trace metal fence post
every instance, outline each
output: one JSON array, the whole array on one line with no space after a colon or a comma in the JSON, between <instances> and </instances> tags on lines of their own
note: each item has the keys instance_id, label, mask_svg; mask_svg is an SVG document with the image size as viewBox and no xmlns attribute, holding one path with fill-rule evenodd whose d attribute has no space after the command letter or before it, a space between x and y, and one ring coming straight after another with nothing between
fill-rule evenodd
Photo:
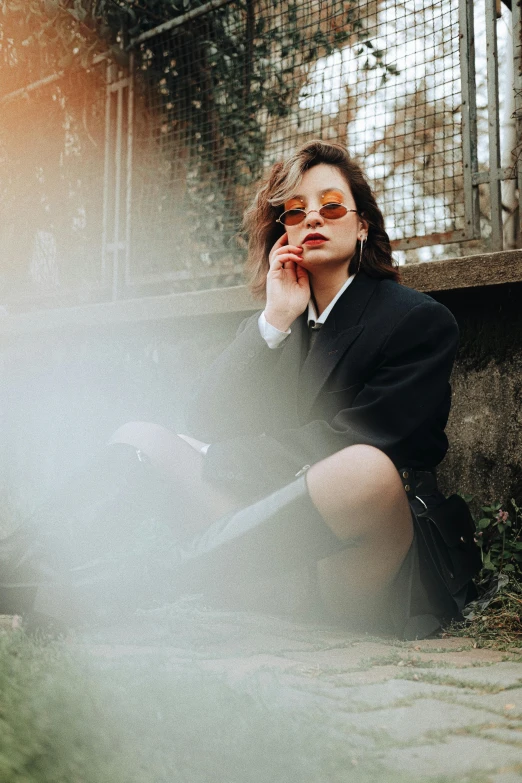
<instances>
[{"instance_id":1,"label":"metal fence post","mask_svg":"<svg viewBox=\"0 0 522 783\"><path fill-rule=\"evenodd\" d=\"M134 53L131 53L129 63L128 86L127 116L126 173L126 203L125 226L125 272L124 281L126 286L132 282L131 266L132 212L133 207L132 196L133 153L134 131L134 91L135 83L134 64L135 62Z\"/></svg>"},{"instance_id":2,"label":"metal fence post","mask_svg":"<svg viewBox=\"0 0 522 783\"><path fill-rule=\"evenodd\" d=\"M110 87L112 71L114 67L109 59L106 66L106 87L105 110L105 134L104 157L103 199L101 266L101 276L102 286L107 285L108 273L108 261L109 223L110 193L111 145L111 94Z\"/></svg>"},{"instance_id":3,"label":"metal fence post","mask_svg":"<svg viewBox=\"0 0 522 783\"><path fill-rule=\"evenodd\" d=\"M516 239L519 247L522 241L522 211L521 207L522 195L522 164L520 159L522 154L522 29L521 8L518 0L513 0L512 5L513 69L514 113L516 140L516 146L514 152L516 169L515 174L517 179L518 197L518 218L516 230Z\"/></svg>"},{"instance_id":4,"label":"metal fence post","mask_svg":"<svg viewBox=\"0 0 522 783\"><path fill-rule=\"evenodd\" d=\"M497 7L496 0L485 0L486 24L487 74L488 118L489 158L489 179L491 228L490 247L492 251L503 249L503 230L501 192L501 185L502 173L500 169L500 128L499 105L498 72L497 17Z\"/></svg>"},{"instance_id":5,"label":"metal fence post","mask_svg":"<svg viewBox=\"0 0 522 783\"><path fill-rule=\"evenodd\" d=\"M103 202L102 257L102 276L103 284L111 287L111 299L116 300L121 297L123 283L127 283L130 272L130 239L131 225L133 116L133 96L132 73L122 75L118 66L109 64L107 74L105 126L105 150Z\"/></svg>"},{"instance_id":6,"label":"metal fence post","mask_svg":"<svg viewBox=\"0 0 522 783\"><path fill-rule=\"evenodd\" d=\"M460 56L462 107L463 178L466 238L471 239L480 237L479 191L474 181L474 176L478 171L477 148L477 126L474 17L474 0L459 0Z\"/></svg>"}]
</instances>

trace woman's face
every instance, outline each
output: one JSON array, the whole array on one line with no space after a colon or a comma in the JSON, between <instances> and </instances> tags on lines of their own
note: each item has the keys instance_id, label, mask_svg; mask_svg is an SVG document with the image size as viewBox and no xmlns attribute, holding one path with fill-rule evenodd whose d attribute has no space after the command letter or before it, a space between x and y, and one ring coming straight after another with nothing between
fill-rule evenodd
<instances>
[{"instance_id":1,"label":"woman's face","mask_svg":"<svg viewBox=\"0 0 522 783\"><path fill-rule=\"evenodd\" d=\"M367 235L367 224L354 212L349 212L339 219L325 219L317 211L325 204L335 202L344 204L348 209L357 209L350 187L341 172L334 166L326 164L318 164L304 173L296 195L284 203L284 209L301 208L309 213L301 223L295 226L287 226L288 244L303 247L303 259L302 266L313 272L323 267L338 268L343 265L347 267L355 252L357 239Z\"/></svg>"}]
</instances>

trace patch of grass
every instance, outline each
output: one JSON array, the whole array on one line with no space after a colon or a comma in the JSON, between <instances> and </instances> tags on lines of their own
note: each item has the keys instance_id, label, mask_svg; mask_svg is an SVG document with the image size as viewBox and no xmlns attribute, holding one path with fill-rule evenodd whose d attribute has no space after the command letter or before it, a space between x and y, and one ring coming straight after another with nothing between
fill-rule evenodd
<instances>
[{"instance_id":1,"label":"patch of grass","mask_svg":"<svg viewBox=\"0 0 522 783\"><path fill-rule=\"evenodd\" d=\"M361 659L358 665L358 668L363 669L368 669L372 667L392 665L397 665L403 658L399 649L391 649L380 654Z\"/></svg>"},{"instance_id":2,"label":"patch of grass","mask_svg":"<svg viewBox=\"0 0 522 783\"><path fill-rule=\"evenodd\" d=\"M479 594L478 600L465 611L466 619L463 623L454 623L445 630L445 635L473 637L475 647L490 647L503 650L522 646L522 511L513 498L507 503L498 502L480 507L480 517L476 522L476 541L481 550L483 568L476 581ZM467 496L466 501L474 500Z\"/></svg>"},{"instance_id":3,"label":"patch of grass","mask_svg":"<svg viewBox=\"0 0 522 783\"><path fill-rule=\"evenodd\" d=\"M60 653L52 646L40 645L18 633L0 635L0 779L6 783L70 783L75 780L84 783L122 783L131 779L125 757L117 759L118 740L113 731L110 706L98 693L91 677L78 675L67 656Z\"/></svg>"},{"instance_id":4,"label":"patch of grass","mask_svg":"<svg viewBox=\"0 0 522 783\"><path fill-rule=\"evenodd\" d=\"M507 650L522 647L522 582L517 578L511 576L507 582L485 608L481 610L479 602L476 609L472 611L468 620L460 623L454 623L445 630L450 635L472 637L475 647L489 647L501 650ZM485 584L482 589L485 593Z\"/></svg>"}]
</instances>

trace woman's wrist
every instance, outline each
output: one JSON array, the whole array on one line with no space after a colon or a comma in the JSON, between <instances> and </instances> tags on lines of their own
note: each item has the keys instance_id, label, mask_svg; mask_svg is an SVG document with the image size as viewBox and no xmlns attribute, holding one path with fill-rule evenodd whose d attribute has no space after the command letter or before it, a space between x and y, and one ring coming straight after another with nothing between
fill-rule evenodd
<instances>
[{"instance_id":1,"label":"woman's wrist","mask_svg":"<svg viewBox=\"0 0 522 783\"><path fill-rule=\"evenodd\" d=\"M267 307L264 311L265 318L268 324L283 332L288 331L296 316L288 312L280 312Z\"/></svg>"}]
</instances>

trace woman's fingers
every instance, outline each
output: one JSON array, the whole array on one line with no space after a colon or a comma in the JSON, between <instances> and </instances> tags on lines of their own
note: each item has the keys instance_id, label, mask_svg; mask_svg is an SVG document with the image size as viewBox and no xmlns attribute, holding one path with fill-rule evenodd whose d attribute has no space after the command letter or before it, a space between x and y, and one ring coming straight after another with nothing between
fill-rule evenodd
<instances>
[{"instance_id":1,"label":"woman's fingers","mask_svg":"<svg viewBox=\"0 0 522 783\"><path fill-rule=\"evenodd\" d=\"M300 263L301 257L290 253L279 257L273 264L271 267L270 272L277 272L281 270L281 268L286 269L290 268L290 264L294 265Z\"/></svg>"},{"instance_id":2,"label":"woman's fingers","mask_svg":"<svg viewBox=\"0 0 522 783\"><path fill-rule=\"evenodd\" d=\"M296 273L297 281L300 282L304 281L304 280L308 281L309 279L308 271L303 267L299 264L296 264Z\"/></svg>"},{"instance_id":3,"label":"woman's fingers","mask_svg":"<svg viewBox=\"0 0 522 783\"><path fill-rule=\"evenodd\" d=\"M288 261L299 263L302 259L302 252L299 247L290 246L286 246L280 250L275 252L271 257L269 262L270 264L270 271L275 271Z\"/></svg>"},{"instance_id":4,"label":"woman's fingers","mask_svg":"<svg viewBox=\"0 0 522 783\"><path fill-rule=\"evenodd\" d=\"M287 244L287 236L285 233L273 246L269 256L269 271L267 277L267 302L266 311L274 320L268 321L285 331L294 320L305 310L310 296L308 274L301 266L303 249L301 247Z\"/></svg>"},{"instance_id":5,"label":"woman's fingers","mask_svg":"<svg viewBox=\"0 0 522 783\"><path fill-rule=\"evenodd\" d=\"M283 264L290 260L297 262L302 258L302 247L288 245L288 238L286 232L277 240L273 246L269 256L269 261L270 271L274 271L280 268Z\"/></svg>"}]
</instances>

